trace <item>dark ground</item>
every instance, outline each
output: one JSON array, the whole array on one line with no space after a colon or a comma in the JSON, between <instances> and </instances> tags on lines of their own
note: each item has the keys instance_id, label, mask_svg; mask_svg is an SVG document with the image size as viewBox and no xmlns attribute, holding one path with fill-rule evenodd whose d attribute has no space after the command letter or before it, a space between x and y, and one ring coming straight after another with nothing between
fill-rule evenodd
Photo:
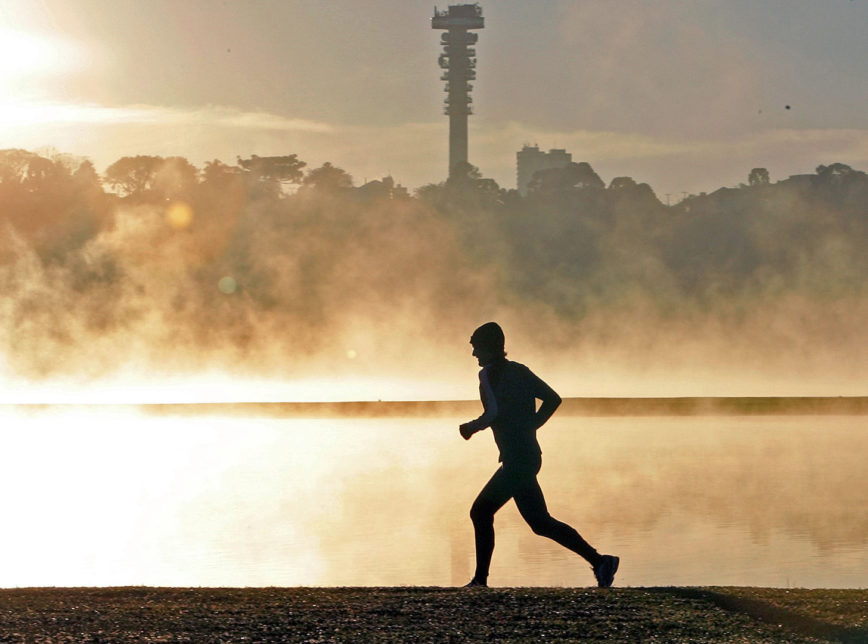
<instances>
[{"instance_id":1,"label":"dark ground","mask_svg":"<svg viewBox=\"0 0 868 644\"><path fill-rule=\"evenodd\" d=\"M794 590L747 588L653 588L575 589L523 588L510 589L392 588L314 588L176 589L142 588L28 589L0 590L0 642L477 642L587 642L868 642L868 590Z\"/></svg>"}]
</instances>

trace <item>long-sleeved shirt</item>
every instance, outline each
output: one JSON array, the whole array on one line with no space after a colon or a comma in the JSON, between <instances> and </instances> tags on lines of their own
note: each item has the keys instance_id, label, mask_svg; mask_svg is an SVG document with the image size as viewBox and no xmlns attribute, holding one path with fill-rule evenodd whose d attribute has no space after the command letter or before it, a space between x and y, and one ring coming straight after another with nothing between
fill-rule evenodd
<instances>
[{"instance_id":1,"label":"long-sleeved shirt","mask_svg":"<svg viewBox=\"0 0 868 644\"><path fill-rule=\"evenodd\" d=\"M518 460L523 456L538 456L541 452L536 436L536 431L541 423L536 409L536 398L556 408L561 400L557 393L523 364L504 359L492 365L487 365L479 372L480 396L484 410L481 416L467 424L474 432L491 426L500 454L500 461Z\"/></svg>"}]
</instances>

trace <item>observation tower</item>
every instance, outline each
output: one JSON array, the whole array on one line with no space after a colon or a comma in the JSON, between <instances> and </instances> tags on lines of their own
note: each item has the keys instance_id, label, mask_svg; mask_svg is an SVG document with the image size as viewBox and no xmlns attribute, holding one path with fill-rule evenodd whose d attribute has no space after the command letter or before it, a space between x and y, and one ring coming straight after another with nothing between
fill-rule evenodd
<instances>
[{"instance_id":1,"label":"observation tower","mask_svg":"<svg viewBox=\"0 0 868 644\"><path fill-rule=\"evenodd\" d=\"M472 46L477 42L478 35L468 30L484 28L484 20L481 7L477 4L465 4L461 5L449 5L448 10L440 11L435 8L431 24L433 29L448 30L440 37L443 50L438 59L440 67L445 70L441 78L445 83L444 90L446 94L444 113L449 116L449 174L451 175L457 164L468 162L468 117L472 112L471 106L472 100L470 94L472 87L469 81L475 80L476 52Z\"/></svg>"}]
</instances>

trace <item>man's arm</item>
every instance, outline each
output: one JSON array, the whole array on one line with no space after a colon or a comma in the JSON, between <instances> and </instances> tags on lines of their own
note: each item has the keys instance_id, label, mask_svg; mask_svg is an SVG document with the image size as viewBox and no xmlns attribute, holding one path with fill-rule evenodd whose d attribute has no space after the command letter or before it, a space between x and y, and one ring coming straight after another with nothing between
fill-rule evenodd
<instances>
[{"instance_id":1,"label":"man's arm","mask_svg":"<svg viewBox=\"0 0 868 644\"><path fill-rule=\"evenodd\" d=\"M480 395L484 410L482 415L476 419L460 425L459 430L462 436L467 440L476 432L489 427L496 417L498 409L496 400L488 378L487 369L482 369L479 374L480 386Z\"/></svg>"},{"instance_id":2,"label":"man's arm","mask_svg":"<svg viewBox=\"0 0 868 644\"><path fill-rule=\"evenodd\" d=\"M547 384L539 378L532 374L535 381L534 386L534 394L536 398L540 399L542 403L535 417L535 426L537 430L544 425L550 418L561 404L562 400L560 396Z\"/></svg>"}]
</instances>

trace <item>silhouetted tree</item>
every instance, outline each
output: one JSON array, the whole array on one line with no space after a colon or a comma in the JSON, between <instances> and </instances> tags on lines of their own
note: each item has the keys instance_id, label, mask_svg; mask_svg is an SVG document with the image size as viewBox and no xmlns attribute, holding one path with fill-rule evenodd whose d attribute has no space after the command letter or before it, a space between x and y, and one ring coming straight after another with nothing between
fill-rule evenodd
<instances>
[{"instance_id":1,"label":"silhouetted tree","mask_svg":"<svg viewBox=\"0 0 868 644\"><path fill-rule=\"evenodd\" d=\"M566 169L574 186L580 189L596 188L603 189L604 183L602 180L587 162L569 163Z\"/></svg>"},{"instance_id":2,"label":"silhouetted tree","mask_svg":"<svg viewBox=\"0 0 868 644\"><path fill-rule=\"evenodd\" d=\"M202 172L203 183L214 185L221 185L235 177L240 177L244 170L238 166L230 166L217 159L206 162Z\"/></svg>"},{"instance_id":3,"label":"silhouetted tree","mask_svg":"<svg viewBox=\"0 0 868 644\"><path fill-rule=\"evenodd\" d=\"M326 162L320 167L309 170L302 182L302 186L308 189L312 189L319 192L334 193L354 187L351 175L342 169L332 165L330 162Z\"/></svg>"},{"instance_id":4,"label":"silhouetted tree","mask_svg":"<svg viewBox=\"0 0 868 644\"><path fill-rule=\"evenodd\" d=\"M770 183L769 171L765 168L753 168L750 172L748 178L749 186L766 185Z\"/></svg>"},{"instance_id":5,"label":"silhouetted tree","mask_svg":"<svg viewBox=\"0 0 868 644\"><path fill-rule=\"evenodd\" d=\"M257 181L273 181L280 183L298 183L303 177L302 170L307 164L297 158L297 154L292 155L260 157L254 154L248 159L237 158L237 165Z\"/></svg>"},{"instance_id":6,"label":"silhouetted tree","mask_svg":"<svg viewBox=\"0 0 868 644\"><path fill-rule=\"evenodd\" d=\"M470 163L458 163L453 169L451 174L444 184L448 201L459 208L459 212L471 212L475 213L490 212L497 209L501 204L501 189L493 179L483 177L478 168Z\"/></svg>"},{"instance_id":7,"label":"silhouetted tree","mask_svg":"<svg viewBox=\"0 0 868 644\"><path fill-rule=\"evenodd\" d=\"M123 157L108 167L105 172L105 183L122 196L143 199L177 198L186 194L197 184L198 169L183 157L167 157L140 155L132 157Z\"/></svg>"},{"instance_id":8,"label":"silhouetted tree","mask_svg":"<svg viewBox=\"0 0 868 644\"><path fill-rule=\"evenodd\" d=\"M81 162L75 172L69 171L75 161L70 157L58 155L54 160L23 150L0 150L0 201L3 205L0 217L24 238L43 260L62 259L95 235L107 218L108 204L91 162Z\"/></svg>"},{"instance_id":9,"label":"silhouetted tree","mask_svg":"<svg viewBox=\"0 0 868 644\"><path fill-rule=\"evenodd\" d=\"M68 169L62 162L56 162L29 151L17 149L0 150L0 183L16 187L28 192L35 192L51 184L67 180L71 174Z\"/></svg>"},{"instance_id":10,"label":"silhouetted tree","mask_svg":"<svg viewBox=\"0 0 868 644\"><path fill-rule=\"evenodd\" d=\"M107 167L104 175L105 183L122 196L140 195L154 189L157 173L163 162L163 158L158 156L139 155L123 157Z\"/></svg>"},{"instance_id":11,"label":"silhouetted tree","mask_svg":"<svg viewBox=\"0 0 868 644\"><path fill-rule=\"evenodd\" d=\"M553 196L574 190L603 189L605 184L587 162L570 163L561 168L551 168L539 171L534 174L528 186L528 192L543 196Z\"/></svg>"},{"instance_id":12,"label":"silhouetted tree","mask_svg":"<svg viewBox=\"0 0 868 644\"><path fill-rule=\"evenodd\" d=\"M636 182L630 177L616 177L611 181L608 189L611 191L636 190L637 186Z\"/></svg>"},{"instance_id":13,"label":"silhouetted tree","mask_svg":"<svg viewBox=\"0 0 868 644\"><path fill-rule=\"evenodd\" d=\"M835 163L828 165L820 165L816 168L816 172L821 181L829 184L840 183L845 179L853 175L855 171L848 165L841 163Z\"/></svg>"},{"instance_id":14,"label":"silhouetted tree","mask_svg":"<svg viewBox=\"0 0 868 644\"><path fill-rule=\"evenodd\" d=\"M834 163L827 166L821 165L817 167L817 175L812 178L811 184L812 188L811 195L816 203L819 211L827 211L827 216L834 214L840 221L847 220L849 226L857 222L862 226L868 226L868 209L865 204L868 203L868 174L841 163ZM861 231L852 231L858 235Z\"/></svg>"},{"instance_id":15,"label":"silhouetted tree","mask_svg":"<svg viewBox=\"0 0 868 644\"><path fill-rule=\"evenodd\" d=\"M99 176L92 162L85 159L73 173L72 177L77 185L85 189L94 189L101 190L101 184Z\"/></svg>"},{"instance_id":16,"label":"silhouetted tree","mask_svg":"<svg viewBox=\"0 0 868 644\"><path fill-rule=\"evenodd\" d=\"M659 201L650 185L646 183L638 183L630 177L616 177L610 183L608 191L616 196L622 203L625 198L629 200L637 214L647 211L648 206L657 205Z\"/></svg>"},{"instance_id":17,"label":"silhouetted tree","mask_svg":"<svg viewBox=\"0 0 868 644\"><path fill-rule=\"evenodd\" d=\"M158 168L154 180L154 188L160 196L167 198L176 198L186 196L197 184L199 171L186 158L176 156L165 158Z\"/></svg>"},{"instance_id":18,"label":"silhouetted tree","mask_svg":"<svg viewBox=\"0 0 868 644\"><path fill-rule=\"evenodd\" d=\"M458 162L452 169L452 171L446 181L447 185L453 184L457 185L464 184L476 181L483 178L479 168L468 162Z\"/></svg>"}]
</instances>

